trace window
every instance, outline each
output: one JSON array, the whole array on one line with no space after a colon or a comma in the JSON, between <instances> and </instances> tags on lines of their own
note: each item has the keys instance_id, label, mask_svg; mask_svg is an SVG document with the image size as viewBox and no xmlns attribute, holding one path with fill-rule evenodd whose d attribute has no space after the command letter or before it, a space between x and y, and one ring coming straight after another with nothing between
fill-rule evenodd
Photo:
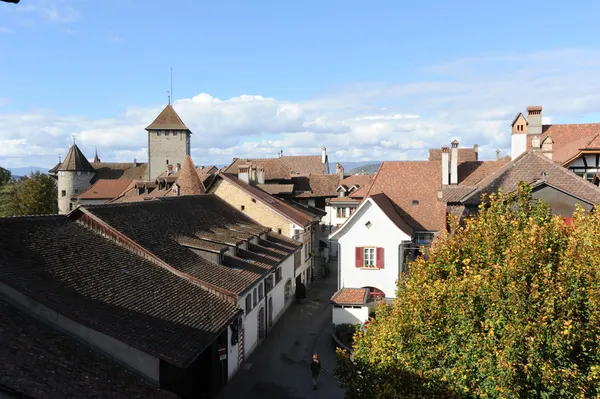
<instances>
[{"instance_id":1,"label":"window","mask_svg":"<svg viewBox=\"0 0 600 399\"><path fill-rule=\"evenodd\" d=\"M242 211L245 211L245 205L241 205L240 208Z\"/></svg>"},{"instance_id":2,"label":"window","mask_svg":"<svg viewBox=\"0 0 600 399\"><path fill-rule=\"evenodd\" d=\"M247 315L252 309L252 294L249 294L246 296L245 311Z\"/></svg>"},{"instance_id":3,"label":"window","mask_svg":"<svg viewBox=\"0 0 600 399\"><path fill-rule=\"evenodd\" d=\"M79 189L74 189L74 193L77 194L79 193Z\"/></svg>"},{"instance_id":4,"label":"window","mask_svg":"<svg viewBox=\"0 0 600 399\"><path fill-rule=\"evenodd\" d=\"M278 228L277 231L278 234L282 234L282 229L280 228Z\"/></svg>"},{"instance_id":5,"label":"window","mask_svg":"<svg viewBox=\"0 0 600 399\"><path fill-rule=\"evenodd\" d=\"M284 292L284 297L285 301L286 301L291 298L292 294L292 283L291 279L288 279L286 282Z\"/></svg>"},{"instance_id":6,"label":"window","mask_svg":"<svg viewBox=\"0 0 600 399\"><path fill-rule=\"evenodd\" d=\"M336 213L338 218L344 218L345 216L345 208L337 208L337 212Z\"/></svg>"},{"instance_id":7,"label":"window","mask_svg":"<svg viewBox=\"0 0 600 399\"><path fill-rule=\"evenodd\" d=\"M355 212L356 208L349 208L349 214L351 215Z\"/></svg>"},{"instance_id":8,"label":"window","mask_svg":"<svg viewBox=\"0 0 600 399\"><path fill-rule=\"evenodd\" d=\"M278 267L276 270L276 275L275 273L276 279L275 285L276 284L278 284L282 279L282 271L281 267Z\"/></svg>"},{"instance_id":9,"label":"window","mask_svg":"<svg viewBox=\"0 0 600 399\"><path fill-rule=\"evenodd\" d=\"M365 222L365 226L368 228L369 228L373 225L372 224L369 220L366 224Z\"/></svg>"},{"instance_id":10,"label":"window","mask_svg":"<svg viewBox=\"0 0 600 399\"><path fill-rule=\"evenodd\" d=\"M368 267L374 267L375 265L375 248L364 248L363 251L363 266Z\"/></svg>"},{"instance_id":11,"label":"window","mask_svg":"<svg viewBox=\"0 0 600 399\"><path fill-rule=\"evenodd\" d=\"M294 254L294 262L295 268L299 267L301 263L301 253L300 251L296 251Z\"/></svg>"},{"instance_id":12,"label":"window","mask_svg":"<svg viewBox=\"0 0 600 399\"><path fill-rule=\"evenodd\" d=\"M262 282L259 286L259 300L263 298L264 296L264 287Z\"/></svg>"},{"instance_id":13,"label":"window","mask_svg":"<svg viewBox=\"0 0 600 399\"><path fill-rule=\"evenodd\" d=\"M61 190L61 196L64 197L66 196L66 190Z\"/></svg>"},{"instance_id":14,"label":"window","mask_svg":"<svg viewBox=\"0 0 600 399\"><path fill-rule=\"evenodd\" d=\"M273 281L274 275L272 274L265 279L265 284L266 292L270 292L272 289L274 285Z\"/></svg>"},{"instance_id":15,"label":"window","mask_svg":"<svg viewBox=\"0 0 600 399\"><path fill-rule=\"evenodd\" d=\"M258 299L257 288L254 288L253 293L253 306L256 306L258 302Z\"/></svg>"},{"instance_id":16,"label":"window","mask_svg":"<svg viewBox=\"0 0 600 399\"><path fill-rule=\"evenodd\" d=\"M433 233L425 232L417 232L414 237L414 241L416 244L423 245L428 245L433 239Z\"/></svg>"}]
</instances>

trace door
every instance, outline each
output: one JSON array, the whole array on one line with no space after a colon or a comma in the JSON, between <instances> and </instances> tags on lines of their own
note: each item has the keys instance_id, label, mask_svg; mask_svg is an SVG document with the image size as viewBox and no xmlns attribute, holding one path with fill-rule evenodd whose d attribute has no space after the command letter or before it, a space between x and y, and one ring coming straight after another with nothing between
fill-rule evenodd
<instances>
[{"instance_id":1,"label":"door","mask_svg":"<svg viewBox=\"0 0 600 399\"><path fill-rule=\"evenodd\" d=\"M266 308L262 307L259 312L258 317L258 335L259 339L263 339L265 336L265 309Z\"/></svg>"},{"instance_id":2,"label":"door","mask_svg":"<svg viewBox=\"0 0 600 399\"><path fill-rule=\"evenodd\" d=\"M270 330L272 326L273 316L273 302L272 297L269 297L268 302L268 326L269 330Z\"/></svg>"}]
</instances>

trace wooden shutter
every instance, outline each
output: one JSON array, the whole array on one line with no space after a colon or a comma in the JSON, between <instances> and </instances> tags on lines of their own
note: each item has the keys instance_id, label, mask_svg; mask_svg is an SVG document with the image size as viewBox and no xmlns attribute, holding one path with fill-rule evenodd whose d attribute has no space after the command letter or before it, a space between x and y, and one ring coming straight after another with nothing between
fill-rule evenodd
<instances>
[{"instance_id":1,"label":"wooden shutter","mask_svg":"<svg viewBox=\"0 0 600 399\"><path fill-rule=\"evenodd\" d=\"M355 266L358 268L363 267L363 247L356 247L355 250Z\"/></svg>"},{"instance_id":2,"label":"wooden shutter","mask_svg":"<svg viewBox=\"0 0 600 399\"><path fill-rule=\"evenodd\" d=\"M379 269L383 269L384 267L384 248L380 247L379 246L376 250L376 267Z\"/></svg>"}]
</instances>

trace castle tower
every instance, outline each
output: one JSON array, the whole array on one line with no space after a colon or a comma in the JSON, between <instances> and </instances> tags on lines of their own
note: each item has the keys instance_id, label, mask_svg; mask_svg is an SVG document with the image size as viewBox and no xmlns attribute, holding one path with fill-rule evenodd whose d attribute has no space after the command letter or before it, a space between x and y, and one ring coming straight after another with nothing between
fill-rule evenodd
<instances>
[{"instance_id":1,"label":"castle tower","mask_svg":"<svg viewBox=\"0 0 600 399\"><path fill-rule=\"evenodd\" d=\"M187 128L173 108L171 104L168 104L155 120L146 129L148 133L148 179L153 180L163 172L167 170L167 165L183 164L186 156L190 156L190 136L192 132Z\"/></svg>"},{"instance_id":2,"label":"castle tower","mask_svg":"<svg viewBox=\"0 0 600 399\"><path fill-rule=\"evenodd\" d=\"M60 214L65 214L71 211L71 198L83 192L91 185L90 183L95 175L95 171L76 144L73 144L69 150L64 160L57 169L58 181L58 206Z\"/></svg>"}]
</instances>

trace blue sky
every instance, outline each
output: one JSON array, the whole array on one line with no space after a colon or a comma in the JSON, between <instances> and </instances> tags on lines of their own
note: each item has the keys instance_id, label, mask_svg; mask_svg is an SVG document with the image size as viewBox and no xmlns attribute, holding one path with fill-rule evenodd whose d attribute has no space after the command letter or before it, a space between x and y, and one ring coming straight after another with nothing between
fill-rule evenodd
<instances>
[{"instance_id":1,"label":"blue sky","mask_svg":"<svg viewBox=\"0 0 600 399\"><path fill-rule=\"evenodd\" d=\"M95 145L108 161L144 157L145 133L143 129L166 102L170 67L174 69L175 107L194 132L192 144L196 163L223 163L235 156L273 156L281 147L288 153L316 153L326 144L333 160L400 159L423 157L428 147L438 147L457 137L466 145L479 144L491 158L497 148L508 149L507 121L529 104L543 104L549 120L565 122L597 121L599 60L598 49L600 2L577 2L577 6L557 1L500 2L462 1L293 1L23 0L18 4L0 4L0 166L53 165L59 153L65 153L74 133L89 157Z\"/></svg>"}]
</instances>

